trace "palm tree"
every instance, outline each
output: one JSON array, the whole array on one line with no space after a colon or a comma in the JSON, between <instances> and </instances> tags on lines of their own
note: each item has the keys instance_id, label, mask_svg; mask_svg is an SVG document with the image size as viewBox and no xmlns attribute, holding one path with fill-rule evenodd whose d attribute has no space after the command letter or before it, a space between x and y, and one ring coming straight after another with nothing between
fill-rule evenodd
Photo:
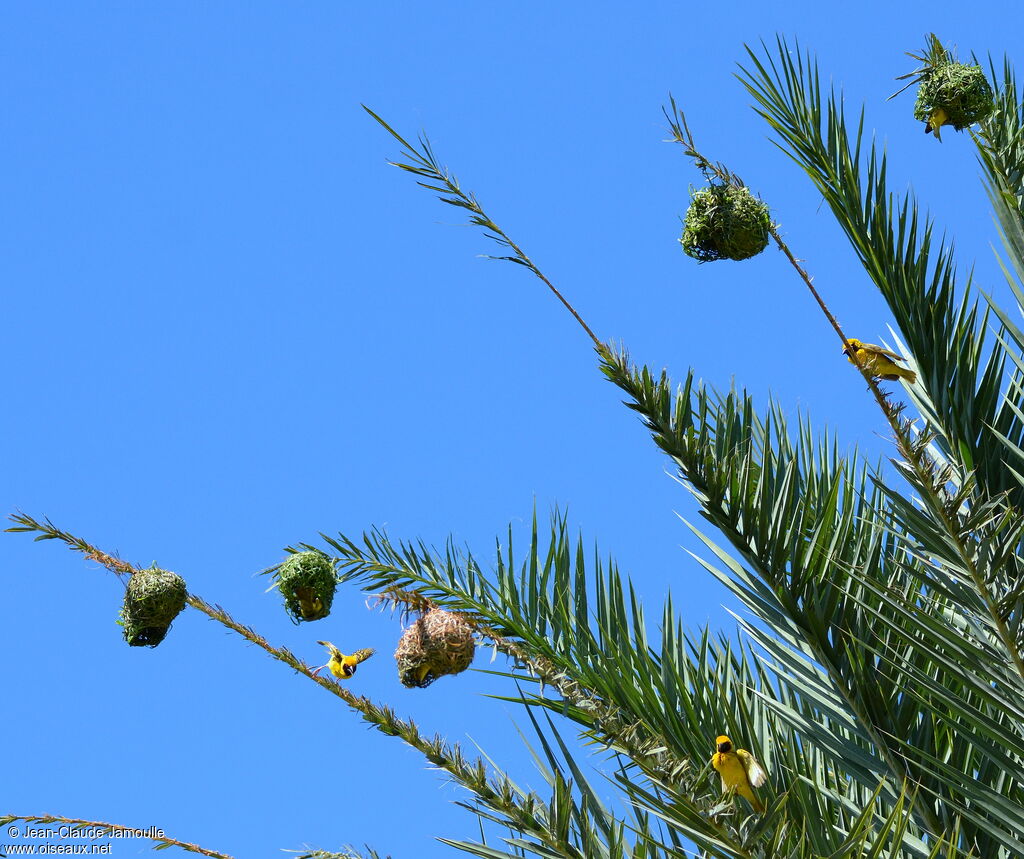
<instances>
[{"instance_id":1,"label":"palm tree","mask_svg":"<svg viewBox=\"0 0 1024 859\"><path fill-rule=\"evenodd\" d=\"M522 790L497 768L467 761L457 746L420 737L414 725L343 690L335 692L380 729L403 738L472 791L471 813L508 831L501 839L448 843L476 856L607 857L1010 857L1024 855L1024 632L1024 578L1020 572L1024 516L1024 332L986 295L980 307L969 278L959 286L952 245L933 240L933 225L911 197L888 190L885 157L864 135L864 113L848 124L840 95L822 90L815 60L779 39L774 49L750 50L740 78L783 148L819 190L893 314L904 353L919 379L905 389L918 418L912 418L861 368L893 439L891 468L871 464L804 420L791 429L776 402L760 413L746 391L716 392L688 373L681 384L632 362L624 349L602 342L534 263L440 164L424 137L415 146L373 115L405 148L400 166L449 204L467 209L471 220L550 288L592 339L601 371L624 395L722 540L690 526L707 548L702 567L729 587L749 613L739 637L686 632L671 599L665 599L653 631L636 592L611 561L586 551L557 511L545 531L536 522L522 557L509 536L491 570L451 543L440 551L375 530L295 548L327 553L340 581L357 586L406 612L453 611L511 661L507 672L536 732L548 795ZM973 133L1008 256L1007 282L1024 307L1024 109L1009 66L991 70L995 108ZM763 815L721 787L709 764L709 731L739 736L770 772ZM622 801L609 808L566 733L566 718L587 744L608 753L606 770ZM699 153L683 116L672 101L667 115L674 138L711 181L742 187L738 176ZM119 562L47 523L18 515L15 528L61 539L118 569ZM188 601L301 671L307 666L192 595ZM769 230L843 342L846 337L773 225ZM932 39L916 79L953 58Z\"/></svg>"}]
</instances>

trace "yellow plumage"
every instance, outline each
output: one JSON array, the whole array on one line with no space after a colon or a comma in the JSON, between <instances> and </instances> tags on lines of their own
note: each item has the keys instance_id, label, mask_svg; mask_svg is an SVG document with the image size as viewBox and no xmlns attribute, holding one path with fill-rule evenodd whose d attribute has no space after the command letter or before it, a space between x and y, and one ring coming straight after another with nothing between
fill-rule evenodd
<instances>
[{"instance_id":1,"label":"yellow plumage","mask_svg":"<svg viewBox=\"0 0 1024 859\"><path fill-rule=\"evenodd\" d=\"M767 779L767 774L752 754L742 749L734 749L729 737L721 735L716 738L716 751L711 760L712 765L721 777L723 792L733 790L748 801L756 812L763 813L764 807L755 794L753 788L763 785Z\"/></svg>"},{"instance_id":2,"label":"yellow plumage","mask_svg":"<svg viewBox=\"0 0 1024 859\"><path fill-rule=\"evenodd\" d=\"M941 140L940 131L941 126L949 121L945 110L941 108L936 108L927 121L925 127L925 133L934 133L936 138Z\"/></svg>"},{"instance_id":3,"label":"yellow plumage","mask_svg":"<svg viewBox=\"0 0 1024 859\"><path fill-rule=\"evenodd\" d=\"M326 647L331 655L328 662L314 671L315 676L325 667L329 668L332 674L339 679L348 679L355 673L358 665L374 654L375 650L371 648L361 649L349 655L343 653L332 643L325 641L316 642Z\"/></svg>"},{"instance_id":4,"label":"yellow plumage","mask_svg":"<svg viewBox=\"0 0 1024 859\"><path fill-rule=\"evenodd\" d=\"M872 376L892 381L902 378L913 384L917 377L915 372L897 365L894 361L902 361L906 359L896 353L873 344L868 344L853 338L849 338L843 351L850 362L855 364L859 361L860 365Z\"/></svg>"},{"instance_id":5,"label":"yellow plumage","mask_svg":"<svg viewBox=\"0 0 1024 859\"><path fill-rule=\"evenodd\" d=\"M299 612L306 621L319 619L322 615L323 605L319 597L314 596L308 596L305 592L309 589L298 589L297 593L299 604Z\"/></svg>"}]
</instances>

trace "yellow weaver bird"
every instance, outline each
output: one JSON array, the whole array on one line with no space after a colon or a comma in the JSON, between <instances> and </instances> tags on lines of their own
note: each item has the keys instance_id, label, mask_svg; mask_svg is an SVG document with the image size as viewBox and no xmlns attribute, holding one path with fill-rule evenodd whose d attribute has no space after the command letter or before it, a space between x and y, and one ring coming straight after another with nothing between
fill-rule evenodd
<instances>
[{"instance_id":1,"label":"yellow weaver bird","mask_svg":"<svg viewBox=\"0 0 1024 859\"><path fill-rule=\"evenodd\" d=\"M868 344L853 338L848 338L843 352L850 362L856 364L858 360L861 366L872 376L892 381L902 378L913 384L917 377L914 371L899 366L893 361L904 361L904 358L896 353L873 344ZM855 354L857 361L853 360Z\"/></svg>"},{"instance_id":2,"label":"yellow weaver bird","mask_svg":"<svg viewBox=\"0 0 1024 859\"><path fill-rule=\"evenodd\" d=\"M318 641L317 643L326 647L331 655L326 664L316 669L313 673L315 677L326 666L337 679L348 679L355 673L358 665L373 655L376 651L371 648L359 650L350 655L346 655L330 642L324 641Z\"/></svg>"},{"instance_id":3,"label":"yellow weaver bird","mask_svg":"<svg viewBox=\"0 0 1024 859\"><path fill-rule=\"evenodd\" d=\"M936 108L926 122L925 127L925 134L934 133L936 138L941 140L940 131L941 126L949 121L945 110L941 108Z\"/></svg>"},{"instance_id":4,"label":"yellow weaver bird","mask_svg":"<svg viewBox=\"0 0 1024 859\"><path fill-rule=\"evenodd\" d=\"M310 589L304 588L299 588L296 592L299 604L300 613L306 621L320 619L323 607L321 599L314 594Z\"/></svg>"},{"instance_id":5,"label":"yellow weaver bird","mask_svg":"<svg viewBox=\"0 0 1024 859\"><path fill-rule=\"evenodd\" d=\"M713 768L720 774L723 791L733 790L748 800L756 813L764 813L764 807L753 791L753 787L759 787L767 781L767 773L750 752L740 749L733 750L733 745L729 737L721 735L716 738L716 751L711 760Z\"/></svg>"}]
</instances>

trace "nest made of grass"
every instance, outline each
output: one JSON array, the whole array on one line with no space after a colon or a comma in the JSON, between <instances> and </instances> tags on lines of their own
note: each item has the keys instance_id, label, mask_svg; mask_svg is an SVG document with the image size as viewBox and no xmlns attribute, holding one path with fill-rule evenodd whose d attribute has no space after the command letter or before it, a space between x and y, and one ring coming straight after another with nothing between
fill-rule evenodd
<instances>
[{"instance_id":1,"label":"nest made of grass","mask_svg":"<svg viewBox=\"0 0 1024 859\"><path fill-rule=\"evenodd\" d=\"M395 655L400 680L404 686L411 688L424 688L443 676L461 673L471 665L475 651L475 641L472 626L460 614L433 607L406 629L399 642Z\"/></svg>"},{"instance_id":2,"label":"nest made of grass","mask_svg":"<svg viewBox=\"0 0 1024 859\"><path fill-rule=\"evenodd\" d=\"M994 108L993 91L980 66L976 65L951 62L935 66L923 75L917 93L914 110L915 119L927 122L938 108L945 112L948 124L958 131L989 116Z\"/></svg>"},{"instance_id":3,"label":"nest made of grass","mask_svg":"<svg viewBox=\"0 0 1024 859\"><path fill-rule=\"evenodd\" d=\"M686 254L703 262L725 259L742 260L754 256L764 250L769 241L770 216L768 206L752 194L749 189L728 184L714 184L692 193L691 203L685 216L683 233L680 242Z\"/></svg>"},{"instance_id":4,"label":"nest made of grass","mask_svg":"<svg viewBox=\"0 0 1024 859\"><path fill-rule=\"evenodd\" d=\"M124 637L129 646L157 646L165 637L173 620L186 606L187 588L184 580L176 573L153 566L133 573L127 585L121 615Z\"/></svg>"},{"instance_id":5,"label":"nest made of grass","mask_svg":"<svg viewBox=\"0 0 1024 859\"><path fill-rule=\"evenodd\" d=\"M337 581L333 564L327 556L317 551L306 551L293 554L282 563L277 573L277 585L283 596L286 610L295 623L318 620L329 616L337 585Z\"/></svg>"}]
</instances>

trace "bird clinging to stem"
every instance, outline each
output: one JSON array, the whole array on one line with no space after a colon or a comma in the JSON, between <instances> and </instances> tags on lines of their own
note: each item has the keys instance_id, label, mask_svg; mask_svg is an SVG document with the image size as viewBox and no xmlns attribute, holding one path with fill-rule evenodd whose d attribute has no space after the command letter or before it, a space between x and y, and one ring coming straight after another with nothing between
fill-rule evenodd
<instances>
[{"instance_id":1,"label":"bird clinging to stem","mask_svg":"<svg viewBox=\"0 0 1024 859\"><path fill-rule=\"evenodd\" d=\"M327 648L330 654L330 658L326 664L317 668L313 673L316 677L324 667L328 667L336 679L348 679L355 673L358 665L374 654L375 650L371 648L361 649L350 655L343 654L335 645L327 641L318 641L317 643Z\"/></svg>"},{"instance_id":2,"label":"bird clinging to stem","mask_svg":"<svg viewBox=\"0 0 1024 859\"><path fill-rule=\"evenodd\" d=\"M894 361L905 361L903 357L894 352L873 344L868 344L853 338L848 338L842 354L847 355L850 363L858 364L872 376L887 380L894 381L901 378L912 384L916 381L917 376L914 371L898 366Z\"/></svg>"},{"instance_id":3,"label":"bird clinging to stem","mask_svg":"<svg viewBox=\"0 0 1024 859\"><path fill-rule=\"evenodd\" d=\"M941 126L949 121L946 111L940 107L934 110L925 124L925 134L934 133L936 139L941 140L940 130Z\"/></svg>"},{"instance_id":4,"label":"bird clinging to stem","mask_svg":"<svg viewBox=\"0 0 1024 859\"><path fill-rule=\"evenodd\" d=\"M711 760L713 768L720 774L723 791L733 790L748 801L756 812L763 813L765 808L752 789L763 785L767 779L767 773L750 752L742 749L734 749L730 738L724 735L716 737L716 751Z\"/></svg>"}]
</instances>

